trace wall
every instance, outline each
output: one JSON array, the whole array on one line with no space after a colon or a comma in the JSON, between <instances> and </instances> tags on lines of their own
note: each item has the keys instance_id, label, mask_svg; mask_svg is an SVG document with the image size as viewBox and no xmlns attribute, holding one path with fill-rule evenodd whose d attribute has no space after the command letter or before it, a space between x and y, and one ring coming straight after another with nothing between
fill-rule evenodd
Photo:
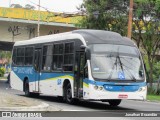
<instances>
[{"instance_id":1,"label":"wall","mask_svg":"<svg viewBox=\"0 0 160 120\"><path fill-rule=\"evenodd\" d=\"M26 40L37 36L37 26L36 24L20 23L16 22L12 22L0 21L0 41L4 41L13 42L22 40ZM55 26L41 25L40 28L40 36L45 35L54 34L70 31L75 29L76 28L65 27Z\"/></svg>"}]
</instances>

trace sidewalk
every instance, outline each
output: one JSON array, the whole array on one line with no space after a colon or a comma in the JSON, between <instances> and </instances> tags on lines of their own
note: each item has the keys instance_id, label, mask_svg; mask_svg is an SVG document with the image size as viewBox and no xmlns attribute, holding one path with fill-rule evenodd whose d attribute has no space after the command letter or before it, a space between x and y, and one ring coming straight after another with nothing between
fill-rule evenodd
<instances>
[{"instance_id":1,"label":"sidewalk","mask_svg":"<svg viewBox=\"0 0 160 120\"><path fill-rule=\"evenodd\" d=\"M4 91L6 90L0 90L0 111L60 111L60 109L56 107L52 107L50 106L46 103L40 101L36 99L23 96L19 96L14 94L11 94ZM5 81L7 80L3 80L1 79L0 81Z\"/></svg>"}]
</instances>

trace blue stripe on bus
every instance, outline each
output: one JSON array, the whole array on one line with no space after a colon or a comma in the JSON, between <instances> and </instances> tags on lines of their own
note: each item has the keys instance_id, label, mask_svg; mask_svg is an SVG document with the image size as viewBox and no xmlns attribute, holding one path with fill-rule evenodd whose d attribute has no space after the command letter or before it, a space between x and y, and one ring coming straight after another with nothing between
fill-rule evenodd
<instances>
[{"instance_id":1,"label":"blue stripe on bus","mask_svg":"<svg viewBox=\"0 0 160 120\"><path fill-rule=\"evenodd\" d=\"M120 91L127 92L134 92L138 90L139 90L140 87L142 87L146 86L146 82L134 83L129 83L127 84L123 83L125 84L121 83L119 86L117 83L113 82L105 82L95 81L87 79L84 79L83 82L89 85L90 84L97 86L103 86L104 89L108 91L116 92Z\"/></svg>"},{"instance_id":2,"label":"blue stripe on bus","mask_svg":"<svg viewBox=\"0 0 160 120\"><path fill-rule=\"evenodd\" d=\"M23 81L26 76L29 80L29 82L31 82L45 80L53 78L61 77L65 76L69 76L73 77L74 76L73 74L65 73L51 73L47 72L49 73L42 72L40 76L38 75L41 73L37 73L34 69L33 67L12 67L12 71Z\"/></svg>"},{"instance_id":3,"label":"blue stripe on bus","mask_svg":"<svg viewBox=\"0 0 160 120\"><path fill-rule=\"evenodd\" d=\"M103 86L105 90L110 91L119 91L132 92L136 91L141 87L146 86L146 82L136 83L129 83L126 85L127 84L121 85L117 85L117 83L113 82L105 82L97 81L86 79L83 80L83 81L86 85L93 84L91 85ZM17 76L23 81L24 79L24 77L28 77L29 81L31 82L38 81L38 77L39 73L36 72L33 68L34 67L12 67L12 69ZM40 80L45 80L53 78L58 78L56 77L63 78L64 76L73 77L74 75L75 74L61 73L41 73Z\"/></svg>"}]
</instances>

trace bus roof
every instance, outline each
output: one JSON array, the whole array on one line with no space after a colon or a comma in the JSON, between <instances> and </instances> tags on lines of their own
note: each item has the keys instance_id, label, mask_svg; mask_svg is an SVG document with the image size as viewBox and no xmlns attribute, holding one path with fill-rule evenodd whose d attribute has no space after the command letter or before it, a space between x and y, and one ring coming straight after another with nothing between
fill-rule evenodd
<instances>
[{"instance_id":1,"label":"bus roof","mask_svg":"<svg viewBox=\"0 0 160 120\"><path fill-rule=\"evenodd\" d=\"M16 42L14 46L28 45L33 44L45 43L50 42L63 40L70 39L80 39L83 43L85 45L94 44L98 43L101 44L120 44L124 45L135 46L135 45L132 40L128 39L127 39L123 37L119 34L115 32L100 30L83 29L81 30L76 30L69 32L62 33L51 35L42 36L34 38L33 38L29 40L20 41Z\"/></svg>"},{"instance_id":2,"label":"bus roof","mask_svg":"<svg viewBox=\"0 0 160 120\"><path fill-rule=\"evenodd\" d=\"M101 43L114 44L119 44L132 46L136 46L136 44L130 39L126 37L123 37L118 33L110 31L100 30L92 30L86 29L88 30L75 30L71 32L74 33L78 33L82 35L87 42L87 44Z\"/></svg>"}]
</instances>

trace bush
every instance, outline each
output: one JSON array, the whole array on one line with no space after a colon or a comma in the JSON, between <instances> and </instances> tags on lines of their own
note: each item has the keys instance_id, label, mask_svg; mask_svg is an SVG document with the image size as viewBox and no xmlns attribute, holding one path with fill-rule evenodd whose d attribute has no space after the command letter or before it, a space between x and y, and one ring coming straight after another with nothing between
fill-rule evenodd
<instances>
[{"instance_id":1,"label":"bush","mask_svg":"<svg viewBox=\"0 0 160 120\"><path fill-rule=\"evenodd\" d=\"M6 71L4 67L1 67L0 70L0 77L3 77L5 72Z\"/></svg>"}]
</instances>

